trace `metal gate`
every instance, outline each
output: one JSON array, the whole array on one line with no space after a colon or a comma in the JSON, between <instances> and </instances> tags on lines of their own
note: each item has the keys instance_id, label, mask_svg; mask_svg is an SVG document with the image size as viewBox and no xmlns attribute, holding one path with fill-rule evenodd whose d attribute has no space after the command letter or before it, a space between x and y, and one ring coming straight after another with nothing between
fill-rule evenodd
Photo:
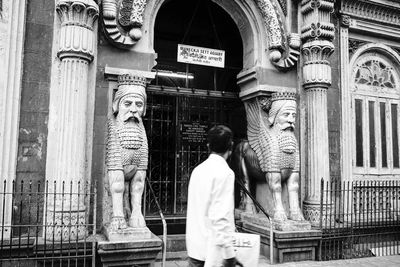
<instances>
[{"instance_id":1,"label":"metal gate","mask_svg":"<svg viewBox=\"0 0 400 267\"><path fill-rule=\"evenodd\" d=\"M0 266L96 266L96 219L97 199L96 184L65 182L48 182L32 181L26 182L4 181L0 187ZM71 210L73 203L78 203L77 210L81 211L79 215ZM85 206L84 211L79 207L79 203ZM7 203L11 205L11 210L6 207ZM59 203L52 206L48 203Z\"/></svg>"},{"instance_id":2,"label":"metal gate","mask_svg":"<svg viewBox=\"0 0 400 267\"><path fill-rule=\"evenodd\" d=\"M209 156L206 144L206 131L215 124L224 124L234 129L246 128L243 104L234 93L219 93L210 97L210 92L200 90L185 92L176 88L172 91L156 90L148 92L147 113L144 119L149 145L149 163L148 174L150 182L157 196L164 214L170 217L179 218L184 218L186 212L187 192L189 177L194 167ZM159 213L150 194L146 191L144 203L146 217L148 218ZM240 137L241 130L235 130L240 133L235 137Z\"/></svg>"}]
</instances>

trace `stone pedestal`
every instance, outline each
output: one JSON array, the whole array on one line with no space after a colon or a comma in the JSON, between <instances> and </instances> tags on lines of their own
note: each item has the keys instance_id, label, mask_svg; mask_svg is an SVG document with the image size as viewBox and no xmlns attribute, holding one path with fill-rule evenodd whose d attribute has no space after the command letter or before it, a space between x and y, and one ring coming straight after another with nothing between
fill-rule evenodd
<instances>
[{"instance_id":1,"label":"stone pedestal","mask_svg":"<svg viewBox=\"0 0 400 267\"><path fill-rule=\"evenodd\" d=\"M158 254L162 249L162 240L153 234L152 233L150 239L133 239L129 241L102 241L98 242L97 250L101 260L102 266L106 267L119 266L154 266L154 263Z\"/></svg>"},{"instance_id":2,"label":"stone pedestal","mask_svg":"<svg viewBox=\"0 0 400 267\"><path fill-rule=\"evenodd\" d=\"M145 239L149 239L152 237L152 233L150 231L147 227L139 228L127 227L126 229L120 230L115 230L110 228L108 224L107 223L104 227L104 231L103 231L108 240L112 242L121 241L129 241L134 239L139 240Z\"/></svg>"},{"instance_id":3,"label":"stone pedestal","mask_svg":"<svg viewBox=\"0 0 400 267\"><path fill-rule=\"evenodd\" d=\"M270 258L270 245L273 244L273 251L274 263L279 263L312 260L316 260L317 247L322 235L321 231L317 230L310 230L310 222L289 222L285 224L274 224L274 228L287 229L290 225L298 229L306 228L302 230L281 230L273 229L273 242L271 242L270 235L270 226L264 215L260 214L253 215L249 214L242 214L242 229L246 232L260 235L261 239L260 250L261 248L261 254L269 258Z\"/></svg>"}]
</instances>

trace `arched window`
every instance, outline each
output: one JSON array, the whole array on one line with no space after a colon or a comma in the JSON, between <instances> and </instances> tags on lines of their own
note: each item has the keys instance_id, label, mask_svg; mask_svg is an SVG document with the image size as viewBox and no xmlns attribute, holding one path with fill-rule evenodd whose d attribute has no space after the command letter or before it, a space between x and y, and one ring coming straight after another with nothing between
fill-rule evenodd
<instances>
[{"instance_id":1,"label":"arched window","mask_svg":"<svg viewBox=\"0 0 400 267\"><path fill-rule=\"evenodd\" d=\"M353 173L372 176L386 176L400 173L399 148L399 131L400 85L397 71L390 59L383 55L374 52L370 52L362 55L358 58L353 68L351 80L352 81L351 94L352 98L351 107L353 134Z\"/></svg>"}]
</instances>

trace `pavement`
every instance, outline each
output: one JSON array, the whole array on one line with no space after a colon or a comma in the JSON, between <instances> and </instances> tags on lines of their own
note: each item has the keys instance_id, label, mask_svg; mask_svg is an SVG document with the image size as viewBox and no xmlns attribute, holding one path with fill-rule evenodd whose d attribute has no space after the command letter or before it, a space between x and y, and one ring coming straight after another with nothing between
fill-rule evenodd
<instances>
[{"instance_id":1,"label":"pavement","mask_svg":"<svg viewBox=\"0 0 400 267\"><path fill-rule=\"evenodd\" d=\"M400 267L400 255L395 255L393 256L373 257L354 259L339 260L327 261L305 261L297 262L281 263L273 264L274 266L283 267L331 267L341 266L352 267L360 267L358 266L367 267ZM187 267L187 262L182 260L178 260L174 261L167 261L164 267ZM257 267L271 266L268 258L261 256ZM160 267L162 266L160 262L156 262L154 267Z\"/></svg>"}]
</instances>

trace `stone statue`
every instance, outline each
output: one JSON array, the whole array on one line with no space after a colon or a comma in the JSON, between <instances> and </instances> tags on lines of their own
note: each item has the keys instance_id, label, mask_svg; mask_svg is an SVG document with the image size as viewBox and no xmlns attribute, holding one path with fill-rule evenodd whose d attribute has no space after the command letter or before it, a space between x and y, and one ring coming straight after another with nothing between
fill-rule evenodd
<instances>
[{"instance_id":1,"label":"stone statue","mask_svg":"<svg viewBox=\"0 0 400 267\"><path fill-rule=\"evenodd\" d=\"M128 75L120 75L118 78L118 90L116 91L112 105L113 114L108 122L107 159L107 171L112 207L112 217L109 226L111 230L125 229L129 226L135 228L144 228L146 225L141 209L141 204L148 161L148 147L147 138L142 118L145 114L146 108L146 78L140 76ZM125 217L124 210L128 212L129 219L128 226Z\"/></svg>"},{"instance_id":2,"label":"stone statue","mask_svg":"<svg viewBox=\"0 0 400 267\"><path fill-rule=\"evenodd\" d=\"M254 192L254 184L257 180L262 181L266 179L269 189L272 194L272 203L268 203L271 207L267 208L272 214L270 214L274 221L286 221L288 218L295 221L305 221L299 205L299 155L298 144L294 132L294 126L296 118L296 94L287 92L272 93L271 98L260 97L250 100L245 103L246 107L248 128L248 141L244 141L238 144L233 155L233 167L236 171L236 179L242 179L248 190ZM245 211L250 212L255 212L254 206L251 199L243 196L241 204ZM289 212L285 211L282 199L282 192L283 188L287 188L287 193L289 201Z\"/></svg>"}]
</instances>

